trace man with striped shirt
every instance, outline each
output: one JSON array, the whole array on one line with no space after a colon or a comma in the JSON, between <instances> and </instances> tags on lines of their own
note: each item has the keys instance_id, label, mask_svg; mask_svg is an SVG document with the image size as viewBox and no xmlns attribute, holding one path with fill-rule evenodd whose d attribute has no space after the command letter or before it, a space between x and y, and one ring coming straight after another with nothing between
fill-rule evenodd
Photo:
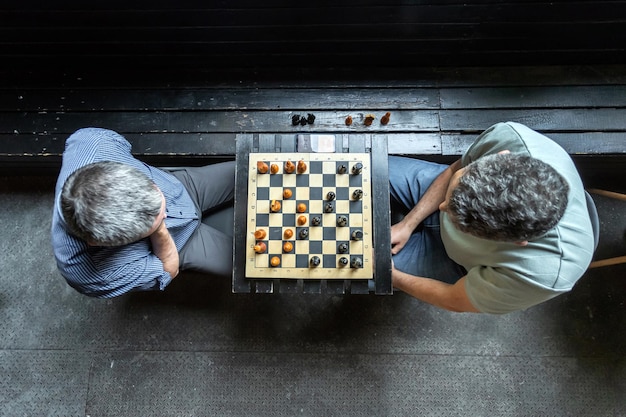
<instances>
[{"instance_id":1,"label":"man with striped shirt","mask_svg":"<svg viewBox=\"0 0 626 417\"><path fill-rule=\"evenodd\" d=\"M52 244L59 271L73 288L86 295L101 298L111 298L131 291L144 290L163 290L183 269L193 269L214 275L227 276L232 272L232 237L202 222L203 218L232 202L234 194L234 162L198 167L179 168L166 171L147 165L132 156L130 143L118 133L105 129L88 128L79 130L68 138L63 156L63 162L56 186L52 226Z\"/></svg>"}]
</instances>

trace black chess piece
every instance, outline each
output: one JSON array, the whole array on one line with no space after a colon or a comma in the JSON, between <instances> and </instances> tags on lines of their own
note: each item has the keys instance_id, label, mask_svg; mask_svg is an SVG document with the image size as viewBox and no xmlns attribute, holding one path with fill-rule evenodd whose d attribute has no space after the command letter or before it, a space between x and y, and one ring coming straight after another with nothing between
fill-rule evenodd
<instances>
[{"instance_id":1,"label":"black chess piece","mask_svg":"<svg viewBox=\"0 0 626 417\"><path fill-rule=\"evenodd\" d=\"M307 123L307 119L303 116L302 116L299 121L299 124L303 126L305 126Z\"/></svg>"},{"instance_id":2,"label":"black chess piece","mask_svg":"<svg viewBox=\"0 0 626 417\"><path fill-rule=\"evenodd\" d=\"M336 194L334 192L330 191L329 191L326 196L326 198L328 201L332 201L336 198Z\"/></svg>"},{"instance_id":3,"label":"black chess piece","mask_svg":"<svg viewBox=\"0 0 626 417\"><path fill-rule=\"evenodd\" d=\"M347 171L347 167L343 164L338 167L337 172L339 174L345 174Z\"/></svg>"},{"instance_id":4,"label":"black chess piece","mask_svg":"<svg viewBox=\"0 0 626 417\"><path fill-rule=\"evenodd\" d=\"M308 229L301 229L298 236L301 240L305 240L307 238L309 234Z\"/></svg>"},{"instance_id":5,"label":"black chess piece","mask_svg":"<svg viewBox=\"0 0 626 417\"><path fill-rule=\"evenodd\" d=\"M351 239L357 241L358 241L362 240L363 236L363 232L362 231L357 229L358 230L354 230L351 234Z\"/></svg>"},{"instance_id":6,"label":"black chess piece","mask_svg":"<svg viewBox=\"0 0 626 417\"><path fill-rule=\"evenodd\" d=\"M348 222L347 216L341 215L337 217L337 221L336 222L337 226L342 227L346 226Z\"/></svg>"},{"instance_id":7,"label":"black chess piece","mask_svg":"<svg viewBox=\"0 0 626 417\"><path fill-rule=\"evenodd\" d=\"M345 257L341 257L339 260L339 265L340 267L344 267L348 265L349 262L347 258Z\"/></svg>"},{"instance_id":8,"label":"black chess piece","mask_svg":"<svg viewBox=\"0 0 626 417\"><path fill-rule=\"evenodd\" d=\"M321 218L318 216L313 216L315 217L311 218L310 223L312 226L319 226L321 223Z\"/></svg>"},{"instance_id":9,"label":"black chess piece","mask_svg":"<svg viewBox=\"0 0 626 417\"><path fill-rule=\"evenodd\" d=\"M363 267L362 260L360 257L353 257L351 260L351 264L350 264L352 268L361 268Z\"/></svg>"},{"instance_id":10,"label":"black chess piece","mask_svg":"<svg viewBox=\"0 0 626 417\"><path fill-rule=\"evenodd\" d=\"M312 256L310 260L310 266L312 267L316 267L320 265L320 258L317 256Z\"/></svg>"},{"instance_id":11,"label":"black chess piece","mask_svg":"<svg viewBox=\"0 0 626 417\"><path fill-rule=\"evenodd\" d=\"M332 203L326 203L324 207L324 212L329 213L335 212L334 211L334 207Z\"/></svg>"},{"instance_id":12,"label":"black chess piece","mask_svg":"<svg viewBox=\"0 0 626 417\"><path fill-rule=\"evenodd\" d=\"M354 200L359 200L361 199L363 195L363 191L361 189L357 189L353 192L352 196Z\"/></svg>"},{"instance_id":13,"label":"black chess piece","mask_svg":"<svg viewBox=\"0 0 626 417\"><path fill-rule=\"evenodd\" d=\"M337 248L339 254L340 253L346 253L348 250L348 245L344 242L342 243L340 243Z\"/></svg>"},{"instance_id":14,"label":"black chess piece","mask_svg":"<svg viewBox=\"0 0 626 417\"><path fill-rule=\"evenodd\" d=\"M314 124L316 118L314 114L308 113L307 115L307 119L306 119L308 124Z\"/></svg>"},{"instance_id":15,"label":"black chess piece","mask_svg":"<svg viewBox=\"0 0 626 417\"><path fill-rule=\"evenodd\" d=\"M293 115L292 118L292 124L293 126L297 126L300 122L301 115Z\"/></svg>"},{"instance_id":16,"label":"black chess piece","mask_svg":"<svg viewBox=\"0 0 626 417\"><path fill-rule=\"evenodd\" d=\"M352 167L352 173L355 175L361 174L363 166L362 163L358 162Z\"/></svg>"}]
</instances>

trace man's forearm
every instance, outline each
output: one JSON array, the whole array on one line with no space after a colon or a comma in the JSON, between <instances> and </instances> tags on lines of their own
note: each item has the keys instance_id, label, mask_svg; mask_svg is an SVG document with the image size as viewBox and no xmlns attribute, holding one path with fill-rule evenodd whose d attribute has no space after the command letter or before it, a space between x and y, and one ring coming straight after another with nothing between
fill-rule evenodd
<instances>
[{"instance_id":1,"label":"man's forearm","mask_svg":"<svg viewBox=\"0 0 626 417\"><path fill-rule=\"evenodd\" d=\"M455 172L461 167L461 161L457 160L440 174L432 183L417 204L405 217L403 221L413 230L427 217L438 210L439 206L445 199L446 193L450 180Z\"/></svg>"},{"instance_id":2,"label":"man's forearm","mask_svg":"<svg viewBox=\"0 0 626 417\"><path fill-rule=\"evenodd\" d=\"M394 287L422 301L447 310L458 312L479 312L470 302L465 291L464 284L465 277L461 278L456 284L450 284L428 278L414 276L397 270L394 268L392 272L392 279Z\"/></svg>"},{"instance_id":3,"label":"man's forearm","mask_svg":"<svg viewBox=\"0 0 626 417\"><path fill-rule=\"evenodd\" d=\"M165 225L164 221L155 232L150 237L152 244L154 254L160 259L163 264L164 270L168 272L172 278L176 277L179 272L179 257L177 249L174 242Z\"/></svg>"}]
</instances>

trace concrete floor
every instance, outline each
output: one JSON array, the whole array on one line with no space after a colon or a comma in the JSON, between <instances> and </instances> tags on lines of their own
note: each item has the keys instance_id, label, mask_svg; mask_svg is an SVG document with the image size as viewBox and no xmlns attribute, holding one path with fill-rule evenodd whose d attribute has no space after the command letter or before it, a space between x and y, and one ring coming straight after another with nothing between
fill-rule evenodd
<instances>
[{"instance_id":1,"label":"concrete floor","mask_svg":"<svg viewBox=\"0 0 626 417\"><path fill-rule=\"evenodd\" d=\"M613 416L626 416L626 306L626 264L588 271L572 292L526 311L499 316L448 313L400 294L391 296L231 295L230 282L184 273L164 293L137 293L110 300L89 299L73 291L57 273L48 238L55 177L0 177L1 234L0 252L0 416L92 416ZM598 257L625 255L626 203L596 197L602 228Z\"/></svg>"}]
</instances>

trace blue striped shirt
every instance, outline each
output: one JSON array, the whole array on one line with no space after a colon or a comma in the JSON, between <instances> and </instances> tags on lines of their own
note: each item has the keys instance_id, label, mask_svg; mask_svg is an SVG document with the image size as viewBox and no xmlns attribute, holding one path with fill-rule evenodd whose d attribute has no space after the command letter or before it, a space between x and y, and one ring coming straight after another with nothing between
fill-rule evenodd
<instances>
[{"instance_id":1,"label":"blue striped shirt","mask_svg":"<svg viewBox=\"0 0 626 417\"><path fill-rule=\"evenodd\" d=\"M154 181L165 197L167 215L165 223L179 252L199 225L199 217L194 203L182 183L170 174L141 162L132 156L130 143L116 132L97 128L85 128L77 131L67 139L60 173L56 184L52 228L52 245L58 268L70 286L83 294L100 298L114 297L133 290L163 290L171 281L171 275L163 269L163 265L159 258L152 252L150 238L145 238L125 246L113 247L102 247L90 246L85 242L69 234L60 209L60 194L67 177L80 168L91 163L105 161L113 161L127 164L141 171Z\"/></svg>"}]
</instances>

